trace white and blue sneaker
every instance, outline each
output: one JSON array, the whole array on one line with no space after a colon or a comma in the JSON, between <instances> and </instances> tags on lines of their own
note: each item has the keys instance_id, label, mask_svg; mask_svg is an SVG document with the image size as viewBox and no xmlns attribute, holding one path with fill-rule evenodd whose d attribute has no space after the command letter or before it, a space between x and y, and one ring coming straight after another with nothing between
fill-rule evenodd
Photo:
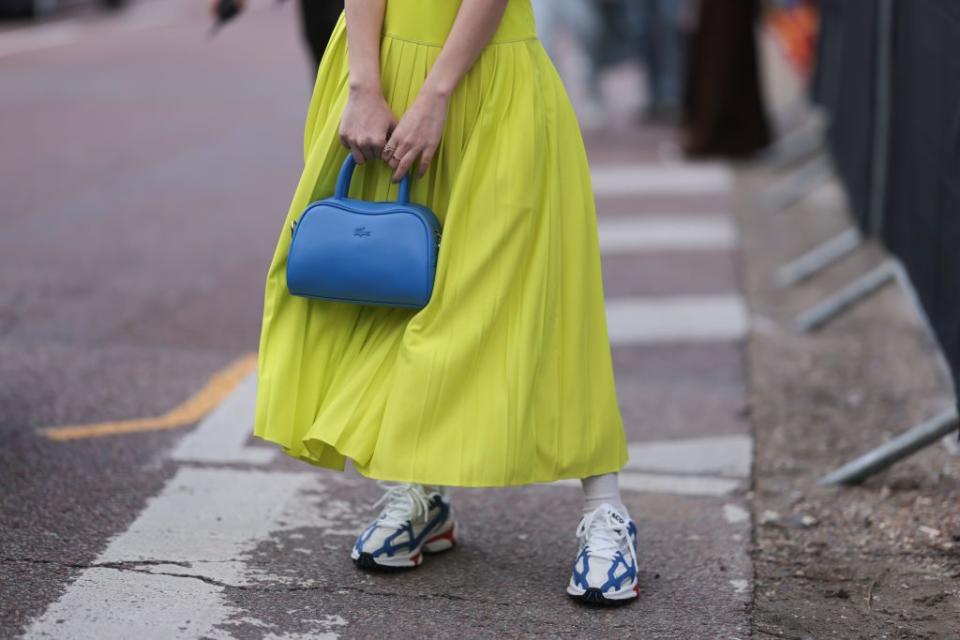
<instances>
[{"instance_id":1,"label":"white and blue sneaker","mask_svg":"<svg viewBox=\"0 0 960 640\"><path fill-rule=\"evenodd\" d=\"M350 555L358 568L374 571L392 571L418 567L423 561L423 553L433 553L451 549L456 543L456 525L449 502L441 492L433 490L429 491L419 484L401 484L393 485L380 483L388 490L374 506L385 504L382 512L359 536Z\"/></svg>"},{"instance_id":2,"label":"white and blue sneaker","mask_svg":"<svg viewBox=\"0 0 960 640\"><path fill-rule=\"evenodd\" d=\"M582 517L577 530L579 549L567 589L569 595L580 601L592 604L616 604L626 602L640 596L637 573L637 528L633 521L626 518L610 504L604 504Z\"/></svg>"}]
</instances>

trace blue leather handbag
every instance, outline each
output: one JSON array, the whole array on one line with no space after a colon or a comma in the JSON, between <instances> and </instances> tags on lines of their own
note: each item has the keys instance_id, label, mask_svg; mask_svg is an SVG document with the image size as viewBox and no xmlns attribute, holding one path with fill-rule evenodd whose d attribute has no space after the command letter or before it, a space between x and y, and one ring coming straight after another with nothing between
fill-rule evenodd
<instances>
[{"instance_id":1,"label":"blue leather handbag","mask_svg":"<svg viewBox=\"0 0 960 640\"><path fill-rule=\"evenodd\" d=\"M309 205L293 225L286 273L288 290L293 295L326 300L380 306L422 308L429 302L433 290L441 230L438 219L429 208L410 203L411 178L409 172L400 183L398 202L370 202L347 198L356 163L349 154L340 171L334 196Z\"/></svg>"}]
</instances>

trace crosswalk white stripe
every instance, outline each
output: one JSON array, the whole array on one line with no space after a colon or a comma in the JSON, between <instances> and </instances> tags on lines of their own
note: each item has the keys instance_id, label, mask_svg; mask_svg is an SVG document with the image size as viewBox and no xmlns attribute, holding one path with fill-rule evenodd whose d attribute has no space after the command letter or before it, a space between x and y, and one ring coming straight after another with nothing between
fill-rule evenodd
<instances>
[{"instance_id":1,"label":"crosswalk white stripe","mask_svg":"<svg viewBox=\"0 0 960 640\"><path fill-rule=\"evenodd\" d=\"M599 237L601 252L606 255L650 251L712 251L733 249L736 244L736 231L731 221L726 216L665 215L661 216L633 215L629 216L601 218L598 223Z\"/></svg>"},{"instance_id":2,"label":"crosswalk white stripe","mask_svg":"<svg viewBox=\"0 0 960 640\"><path fill-rule=\"evenodd\" d=\"M274 446L246 446L253 428L256 396L256 373L248 376L215 411L209 415L192 431L184 436L171 454L172 459L184 462L240 463L262 465L268 464L277 458L279 450Z\"/></svg>"},{"instance_id":3,"label":"crosswalk white stripe","mask_svg":"<svg viewBox=\"0 0 960 640\"><path fill-rule=\"evenodd\" d=\"M615 297L607 299L606 306L608 329L611 342L615 346L646 344L712 342L742 340L748 331L748 315L743 302L738 295L719 295L659 297Z\"/></svg>"},{"instance_id":4,"label":"crosswalk white stripe","mask_svg":"<svg viewBox=\"0 0 960 640\"><path fill-rule=\"evenodd\" d=\"M182 467L125 532L114 538L92 566L84 569L63 595L28 628L25 638L169 639L174 638L230 638L229 634L214 628L235 613L224 600L220 583L236 585L248 582L243 555L284 527L290 505L306 499L305 491L316 491L316 473L220 469L203 469Z\"/></svg>"},{"instance_id":5,"label":"crosswalk white stripe","mask_svg":"<svg viewBox=\"0 0 960 640\"><path fill-rule=\"evenodd\" d=\"M627 470L619 472L619 485L621 490L627 492L634 492L692 496L726 496L740 489L745 482L741 479L696 475L644 473ZM547 485L580 489L581 485L581 480L561 480Z\"/></svg>"},{"instance_id":6,"label":"crosswalk white stripe","mask_svg":"<svg viewBox=\"0 0 960 640\"><path fill-rule=\"evenodd\" d=\"M619 477L621 490L629 491L696 496L721 496L728 495L740 488L743 482L737 479L701 476L659 474L650 474L625 471L620 473Z\"/></svg>"},{"instance_id":7,"label":"crosswalk white stripe","mask_svg":"<svg viewBox=\"0 0 960 640\"><path fill-rule=\"evenodd\" d=\"M643 165L637 164L619 165L605 164L595 165L592 169L592 184L596 196L691 195L724 194L731 190L733 182L733 174L729 167L720 163L693 163L669 165Z\"/></svg>"},{"instance_id":8,"label":"crosswalk white stripe","mask_svg":"<svg viewBox=\"0 0 960 640\"><path fill-rule=\"evenodd\" d=\"M747 434L629 443L629 460L626 468L633 471L679 474L695 474L737 478L746 478L750 475L752 455L752 438Z\"/></svg>"}]
</instances>

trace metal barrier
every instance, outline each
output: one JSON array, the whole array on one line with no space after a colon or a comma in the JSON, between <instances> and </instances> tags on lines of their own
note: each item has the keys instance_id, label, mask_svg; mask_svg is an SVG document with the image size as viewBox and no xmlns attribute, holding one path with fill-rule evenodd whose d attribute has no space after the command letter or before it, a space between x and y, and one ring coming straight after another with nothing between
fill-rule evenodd
<instances>
[{"instance_id":1,"label":"metal barrier","mask_svg":"<svg viewBox=\"0 0 960 640\"><path fill-rule=\"evenodd\" d=\"M780 268L777 277L781 285L790 286L805 280L869 242L881 242L894 256L796 317L795 328L803 333L813 331L888 284L898 283L930 337L942 346L941 365L945 376L957 381L960 368L960 87L944 79L960 77L960 4L952 0L820 0L822 32L813 98L826 113L828 162L824 159L809 162L765 193L765 204L772 208L788 206L803 196L799 187L816 183L810 176L832 165L848 195L855 226ZM957 409L952 407L822 478L824 484L854 484L958 429ZM925 65L942 86L923 76Z\"/></svg>"}]
</instances>

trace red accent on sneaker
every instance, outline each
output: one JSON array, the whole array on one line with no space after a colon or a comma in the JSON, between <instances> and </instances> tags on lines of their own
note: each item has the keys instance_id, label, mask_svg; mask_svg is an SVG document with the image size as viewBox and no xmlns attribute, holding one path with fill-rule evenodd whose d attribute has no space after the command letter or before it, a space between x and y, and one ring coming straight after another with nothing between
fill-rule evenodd
<instances>
[{"instance_id":1,"label":"red accent on sneaker","mask_svg":"<svg viewBox=\"0 0 960 640\"><path fill-rule=\"evenodd\" d=\"M450 541L450 542L455 545L454 530L452 527L447 531L437 535L427 540L426 540L424 544L428 544L436 541L445 539Z\"/></svg>"},{"instance_id":2,"label":"red accent on sneaker","mask_svg":"<svg viewBox=\"0 0 960 640\"><path fill-rule=\"evenodd\" d=\"M414 566L418 566L422 561L422 555L421 553L417 553L417 554L411 557L411 561L413 562Z\"/></svg>"}]
</instances>

